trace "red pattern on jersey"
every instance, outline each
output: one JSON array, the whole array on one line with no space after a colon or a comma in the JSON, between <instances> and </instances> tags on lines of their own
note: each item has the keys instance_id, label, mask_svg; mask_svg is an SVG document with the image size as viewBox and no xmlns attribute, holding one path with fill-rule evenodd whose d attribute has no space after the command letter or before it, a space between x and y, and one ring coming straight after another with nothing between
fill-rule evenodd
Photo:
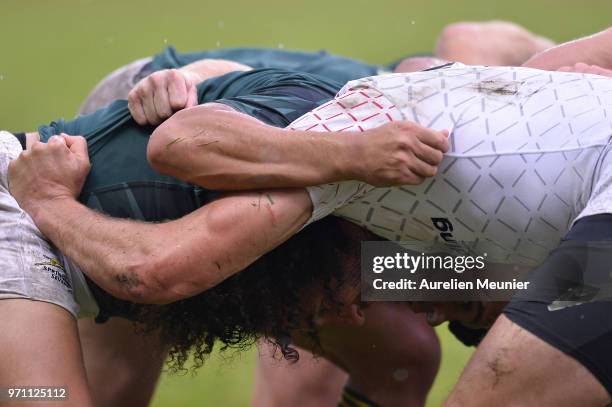
<instances>
[{"instance_id":1,"label":"red pattern on jersey","mask_svg":"<svg viewBox=\"0 0 612 407\"><path fill-rule=\"evenodd\" d=\"M368 88L359 88L350 90L299 118L288 127L292 130L335 131L364 131L369 128L377 127L385 123L402 119L401 114L394 104L389 101L384 95L377 90Z\"/></svg>"}]
</instances>

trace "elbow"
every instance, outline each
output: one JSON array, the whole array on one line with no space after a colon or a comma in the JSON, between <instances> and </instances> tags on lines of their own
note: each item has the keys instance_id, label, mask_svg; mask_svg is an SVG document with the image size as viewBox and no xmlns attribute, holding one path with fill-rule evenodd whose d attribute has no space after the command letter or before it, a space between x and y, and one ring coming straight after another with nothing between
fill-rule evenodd
<instances>
[{"instance_id":1,"label":"elbow","mask_svg":"<svg viewBox=\"0 0 612 407\"><path fill-rule=\"evenodd\" d=\"M207 126L201 123L201 114L199 107L194 107L179 111L156 128L153 132L149 140L147 147L147 158L149 163L157 172L185 180L185 176L188 175L193 168L192 162L195 158L193 149L194 145L194 141L199 135L200 128L204 128Z\"/></svg>"},{"instance_id":2,"label":"elbow","mask_svg":"<svg viewBox=\"0 0 612 407\"><path fill-rule=\"evenodd\" d=\"M141 304L152 304L163 305L180 299L173 295L174 291L168 281L159 261L143 259L132 258L129 263L118 265L113 272L113 290L112 294L123 300Z\"/></svg>"},{"instance_id":3,"label":"elbow","mask_svg":"<svg viewBox=\"0 0 612 407\"><path fill-rule=\"evenodd\" d=\"M195 108L182 110L178 112L155 129L150 138L147 147L147 159L152 168L159 173L171 176L181 180L199 185L205 188L214 188L218 172L215 167L217 162L213 151L209 151L203 160L203 150L200 147L199 134L193 129L204 128L208 125L202 123L204 114ZM197 112L199 117L198 126L194 125L193 120Z\"/></svg>"},{"instance_id":4,"label":"elbow","mask_svg":"<svg viewBox=\"0 0 612 407\"><path fill-rule=\"evenodd\" d=\"M190 297L215 285L211 279L204 277L212 275L212 270L201 270L196 274L198 278L194 280L190 278L194 276L192 268L187 264L182 264L176 261L176 257L172 255L169 251L153 259L132 260L129 264L124 265L114 273L115 283L118 287L115 294L121 299L135 303L146 304L164 305Z\"/></svg>"}]
</instances>

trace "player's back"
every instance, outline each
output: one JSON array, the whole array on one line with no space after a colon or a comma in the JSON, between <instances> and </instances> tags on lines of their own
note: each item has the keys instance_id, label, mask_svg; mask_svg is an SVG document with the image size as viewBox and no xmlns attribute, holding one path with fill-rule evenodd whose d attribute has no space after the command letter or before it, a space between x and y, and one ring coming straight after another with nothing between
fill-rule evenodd
<instances>
[{"instance_id":1,"label":"player's back","mask_svg":"<svg viewBox=\"0 0 612 407\"><path fill-rule=\"evenodd\" d=\"M332 54L325 51L312 52L267 48L230 48L207 50L190 53L178 53L174 47L169 47L154 57L146 72L151 72L162 69L179 68L190 63L203 59L226 59L247 65L255 69L266 68L273 68L313 74L339 82L343 84L348 81L367 76L378 74L383 71L383 67L354 59Z\"/></svg>"},{"instance_id":2,"label":"player's back","mask_svg":"<svg viewBox=\"0 0 612 407\"><path fill-rule=\"evenodd\" d=\"M374 127L390 120L411 120L431 128L451 130L450 148L436 176L417 187L374 188L356 185L340 187L355 191L360 188L361 198L355 200L351 191L339 199L355 201L339 209L336 214L355 221L387 239L409 241L415 250L470 251L480 255L485 251L491 261L533 265L539 263L557 244L588 200L598 161L612 133L612 80L599 76L551 72L522 68L472 67L457 64L445 68L422 72L374 77L351 82L341 90L335 102L327 104L314 113L323 118L303 117L294 127L324 125L331 130Z\"/></svg>"}]
</instances>

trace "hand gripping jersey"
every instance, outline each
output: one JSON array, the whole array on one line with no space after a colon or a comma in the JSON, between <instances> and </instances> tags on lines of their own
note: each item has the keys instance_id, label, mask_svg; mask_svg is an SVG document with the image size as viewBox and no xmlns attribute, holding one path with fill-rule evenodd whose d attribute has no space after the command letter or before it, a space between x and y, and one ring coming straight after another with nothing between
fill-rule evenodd
<instances>
[{"instance_id":1,"label":"hand gripping jersey","mask_svg":"<svg viewBox=\"0 0 612 407\"><path fill-rule=\"evenodd\" d=\"M333 213L363 226L378 235L391 240L402 241L413 250L427 252L487 254L489 261L533 266L539 264L558 243L574 221L583 216L612 210L612 196L607 163L608 144L612 131L612 79L599 76L545 71L523 68L453 65L433 70L366 78L348 83L333 100L292 123L291 129L329 131L363 131L395 120L410 120L431 128L450 130L450 150L445 156L438 175L417 186L378 188L354 181L309 188L314 207L313 220Z\"/></svg>"}]
</instances>

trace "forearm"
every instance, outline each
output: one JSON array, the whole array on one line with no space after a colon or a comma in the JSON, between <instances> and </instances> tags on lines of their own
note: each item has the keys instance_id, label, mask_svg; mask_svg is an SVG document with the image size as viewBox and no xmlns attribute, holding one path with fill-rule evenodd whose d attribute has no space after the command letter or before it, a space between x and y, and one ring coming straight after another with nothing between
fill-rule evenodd
<instances>
[{"instance_id":1,"label":"forearm","mask_svg":"<svg viewBox=\"0 0 612 407\"><path fill-rule=\"evenodd\" d=\"M527 61L523 66L546 70L556 70L561 67L581 62L588 64L601 66L608 69L612 68L612 28L595 34L591 36L562 44L544 51L536 55Z\"/></svg>"},{"instance_id":2,"label":"forearm","mask_svg":"<svg viewBox=\"0 0 612 407\"><path fill-rule=\"evenodd\" d=\"M159 127L151 137L148 153L150 161L156 170L211 189L228 189L232 190L308 186L348 179L353 175L349 172L350 161L356 158L354 141L355 135L347 133L291 132L264 124L255 119L234 111L213 108L208 104L179 112Z\"/></svg>"},{"instance_id":3,"label":"forearm","mask_svg":"<svg viewBox=\"0 0 612 407\"><path fill-rule=\"evenodd\" d=\"M87 275L105 290L119 298L135 302L156 303L167 303L194 295L213 286L242 269L298 231L310 215L312 205L304 190L288 190L265 193L246 193L224 197L179 220L155 224L110 218L87 208L74 200L64 199L50 202L31 214L40 229L61 251L78 264Z\"/></svg>"},{"instance_id":4,"label":"forearm","mask_svg":"<svg viewBox=\"0 0 612 407\"><path fill-rule=\"evenodd\" d=\"M35 222L43 234L56 245L58 249L75 262L92 279L106 290L117 297L126 299L134 295L133 289L139 285L136 269L141 266L140 262L148 257L153 262L157 253L140 237L151 232L155 225L111 218L94 211L74 200L65 199L52 201L45 205L43 209L34 212L30 212Z\"/></svg>"}]
</instances>

